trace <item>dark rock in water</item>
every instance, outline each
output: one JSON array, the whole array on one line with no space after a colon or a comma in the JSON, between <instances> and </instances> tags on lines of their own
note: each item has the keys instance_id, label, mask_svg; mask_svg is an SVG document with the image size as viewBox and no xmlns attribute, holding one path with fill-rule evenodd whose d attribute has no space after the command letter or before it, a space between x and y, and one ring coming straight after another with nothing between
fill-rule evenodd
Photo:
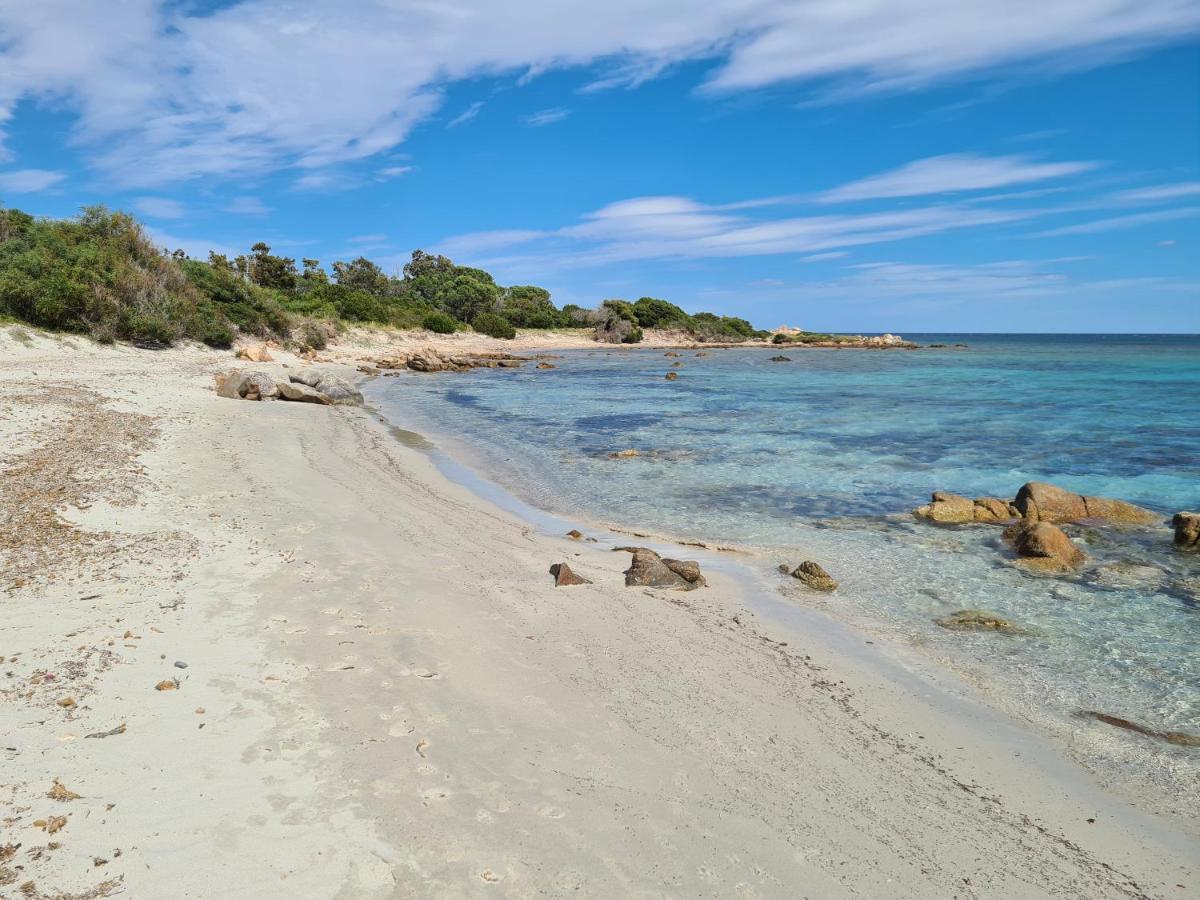
<instances>
[{"instance_id":1,"label":"dark rock in water","mask_svg":"<svg viewBox=\"0 0 1200 900\"><path fill-rule=\"evenodd\" d=\"M1016 626L994 613L981 610L959 610L949 615L935 620L936 624L950 630L972 630L995 631L1012 633L1017 630Z\"/></svg>"},{"instance_id":2,"label":"dark rock in water","mask_svg":"<svg viewBox=\"0 0 1200 900\"><path fill-rule=\"evenodd\" d=\"M281 400L297 402L302 402L325 405L332 404L330 398L316 389L305 384L301 384L285 382L277 382L276 386Z\"/></svg>"},{"instance_id":3,"label":"dark rock in water","mask_svg":"<svg viewBox=\"0 0 1200 900\"><path fill-rule=\"evenodd\" d=\"M1051 522L1070 522L1088 519L1098 519L1113 523L1147 525L1158 524L1162 518L1158 514L1125 501L1108 498L1078 495L1051 484L1031 481L1021 487L1013 504L1020 517L1034 521Z\"/></svg>"},{"instance_id":4,"label":"dark rock in water","mask_svg":"<svg viewBox=\"0 0 1200 900\"><path fill-rule=\"evenodd\" d=\"M633 556L630 568L625 571L625 582L627 586L643 586L679 590L691 590L707 585L701 573L698 561L684 561L662 558L655 552L646 548L619 548L632 552Z\"/></svg>"},{"instance_id":5,"label":"dark rock in water","mask_svg":"<svg viewBox=\"0 0 1200 900\"><path fill-rule=\"evenodd\" d=\"M973 499L948 492L939 491L932 494L930 503L912 510L913 516L944 524L960 524L973 522L999 524L1007 523L1018 517L1014 509L1008 502L992 497L981 497Z\"/></svg>"},{"instance_id":6,"label":"dark rock in water","mask_svg":"<svg viewBox=\"0 0 1200 900\"><path fill-rule=\"evenodd\" d=\"M1174 545L1177 549L1186 550L1200 550L1200 513L1190 512L1179 512L1174 517L1172 521L1175 530Z\"/></svg>"},{"instance_id":7,"label":"dark rock in water","mask_svg":"<svg viewBox=\"0 0 1200 900\"><path fill-rule=\"evenodd\" d=\"M1046 574L1059 574L1078 569L1087 558L1086 554L1075 545L1062 529L1050 523L1022 521L1009 526L1004 533L1004 538L1011 543L1020 558L1019 563L1029 570Z\"/></svg>"},{"instance_id":8,"label":"dark rock in water","mask_svg":"<svg viewBox=\"0 0 1200 900\"><path fill-rule=\"evenodd\" d=\"M682 367L684 364L680 361L676 361L671 364L673 368L678 367Z\"/></svg>"},{"instance_id":9,"label":"dark rock in water","mask_svg":"<svg viewBox=\"0 0 1200 900\"><path fill-rule=\"evenodd\" d=\"M1200 736L1184 732L1155 730L1123 718L1091 710L1080 710L1077 714L1080 718L1091 719L1116 727L1161 740L1178 746L1193 747L1200 747Z\"/></svg>"},{"instance_id":10,"label":"dark rock in water","mask_svg":"<svg viewBox=\"0 0 1200 900\"><path fill-rule=\"evenodd\" d=\"M673 372L667 372L665 376L666 380L676 380L678 377L677 373L672 371Z\"/></svg>"},{"instance_id":11,"label":"dark rock in water","mask_svg":"<svg viewBox=\"0 0 1200 900\"><path fill-rule=\"evenodd\" d=\"M556 563L551 566L549 572L555 577L555 587L589 584L593 582L574 573L566 563Z\"/></svg>"},{"instance_id":12,"label":"dark rock in water","mask_svg":"<svg viewBox=\"0 0 1200 900\"><path fill-rule=\"evenodd\" d=\"M698 352L697 352L693 355L696 357L706 357L710 355L709 353L702 351Z\"/></svg>"},{"instance_id":13,"label":"dark rock in water","mask_svg":"<svg viewBox=\"0 0 1200 900\"><path fill-rule=\"evenodd\" d=\"M776 362L787 362L792 361L791 358L783 355L776 355L778 356L771 357L769 361Z\"/></svg>"},{"instance_id":14,"label":"dark rock in water","mask_svg":"<svg viewBox=\"0 0 1200 900\"><path fill-rule=\"evenodd\" d=\"M824 592L830 592L837 589L838 583L817 563L810 560L804 561L791 572L791 576L804 584L811 589Z\"/></svg>"},{"instance_id":15,"label":"dark rock in water","mask_svg":"<svg viewBox=\"0 0 1200 900\"><path fill-rule=\"evenodd\" d=\"M567 536L576 541L582 540L584 536L582 532L577 529L573 529L567 532Z\"/></svg>"},{"instance_id":16,"label":"dark rock in water","mask_svg":"<svg viewBox=\"0 0 1200 900\"><path fill-rule=\"evenodd\" d=\"M553 364L544 361L543 362L539 362L535 368L542 370L553 369L558 368Z\"/></svg>"},{"instance_id":17,"label":"dark rock in water","mask_svg":"<svg viewBox=\"0 0 1200 900\"><path fill-rule=\"evenodd\" d=\"M234 372L224 376L218 376L217 385L217 394L221 397L233 399L260 400L272 400L277 398L279 393L275 381L270 375L260 372Z\"/></svg>"},{"instance_id":18,"label":"dark rock in water","mask_svg":"<svg viewBox=\"0 0 1200 900\"><path fill-rule=\"evenodd\" d=\"M664 352L664 356L669 358L680 357L681 355L680 353L673 351L669 351L665 353Z\"/></svg>"}]
</instances>

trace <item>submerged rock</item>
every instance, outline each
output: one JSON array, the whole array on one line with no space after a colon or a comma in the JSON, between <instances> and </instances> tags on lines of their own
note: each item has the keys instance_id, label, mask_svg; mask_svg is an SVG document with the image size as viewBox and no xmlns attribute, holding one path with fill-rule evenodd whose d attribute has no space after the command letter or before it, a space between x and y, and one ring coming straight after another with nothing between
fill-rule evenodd
<instances>
[{"instance_id":1,"label":"submerged rock","mask_svg":"<svg viewBox=\"0 0 1200 900\"><path fill-rule=\"evenodd\" d=\"M980 497L974 499L948 492L940 491L932 493L930 503L912 510L913 516L944 524L959 524L975 522L986 523L1008 523L1017 517L1014 509L1006 501L992 497Z\"/></svg>"},{"instance_id":2,"label":"submerged rock","mask_svg":"<svg viewBox=\"0 0 1200 900\"><path fill-rule=\"evenodd\" d=\"M618 548L627 550L633 554L631 565L624 573L626 586L641 586L662 588L676 590L692 590L706 585L706 581L701 574L698 562L687 560L674 560L660 557L657 553L647 548L632 548Z\"/></svg>"},{"instance_id":3,"label":"submerged rock","mask_svg":"<svg viewBox=\"0 0 1200 900\"><path fill-rule=\"evenodd\" d=\"M574 573L566 563L555 563L550 568L550 574L554 576L556 587L586 584L593 582Z\"/></svg>"},{"instance_id":4,"label":"submerged rock","mask_svg":"<svg viewBox=\"0 0 1200 900\"><path fill-rule=\"evenodd\" d=\"M1081 718L1092 719L1105 724L1168 742L1177 746L1200 747L1200 736L1184 732L1156 730L1124 718L1091 710L1080 710L1076 715Z\"/></svg>"},{"instance_id":5,"label":"submerged rock","mask_svg":"<svg viewBox=\"0 0 1200 900\"><path fill-rule=\"evenodd\" d=\"M543 361L538 363L535 368L541 370L545 370L558 368L554 364L547 362Z\"/></svg>"},{"instance_id":6,"label":"submerged rock","mask_svg":"<svg viewBox=\"0 0 1200 900\"><path fill-rule=\"evenodd\" d=\"M788 362L792 361L791 358L783 355L777 355L770 358L770 361L775 362Z\"/></svg>"},{"instance_id":7,"label":"submerged rock","mask_svg":"<svg viewBox=\"0 0 1200 900\"><path fill-rule=\"evenodd\" d=\"M1018 562L1026 568L1036 572L1048 574L1059 574L1075 570L1083 564L1087 557L1060 528L1047 522L1036 522L1022 521L1009 526L1004 533L1005 539L1009 541L1020 558Z\"/></svg>"},{"instance_id":8,"label":"submerged rock","mask_svg":"<svg viewBox=\"0 0 1200 900\"><path fill-rule=\"evenodd\" d=\"M665 374L666 380L675 380L678 378L678 374L672 371Z\"/></svg>"},{"instance_id":9,"label":"submerged rock","mask_svg":"<svg viewBox=\"0 0 1200 900\"><path fill-rule=\"evenodd\" d=\"M328 396L312 387L301 383L277 382L276 386L281 400L297 402L304 402L329 406L332 402Z\"/></svg>"},{"instance_id":10,"label":"submerged rock","mask_svg":"<svg viewBox=\"0 0 1200 900\"><path fill-rule=\"evenodd\" d=\"M817 563L807 559L790 572L791 576L811 589L824 592L831 592L837 589L838 583Z\"/></svg>"},{"instance_id":11,"label":"submerged rock","mask_svg":"<svg viewBox=\"0 0 1200 900\"><path fill-rule=\"evenodd\" d=\"M960 610L941 618L934 620L937 625L950 630L975 630L1009 632L1014 632L1018 630L1014 624L994 613L982 610Z\"/></svg>"},{"instance_id":12,"label":"submerged rock","mask_svg":"<svg viewBox=\"0 0 1200 900\"><path fill-rule=\"evenodd\" d=\"M1013 505L1021 517L1033 521L1052 522L1070 522L1088 519L1099 519L1114 523L1150 525L1159 523L1163 517L1151 511L1125 501L1108 498L1078 495L1054 485L1040 482L1029 482L1021 487L1014 501Z\"/></svg>"},{"instance_id":13,"label":"submerged rock","mask_svg":"<svg viewBox=\"0 0 1200 900\"><path fill-rule=\"evenodd\" d=\"M221 376L217 376L217 396L232 399L259 400L272 400L277 398L278 390L276 383L270 375L260 372L234 372Z\"/></svg>"},{"instance_id":14,"label":"submerged rock","mask_svg":"<svg viewBox=\"0 0 1200 900\"><path fill-rule=\"evenodd\" d=\"M1173 518L1172 523L1175 529L1174 538L1174 545L1177 549L1186 550L1200 550L1200 513L1190 512L1179 512Z\"/></svg>"}]
</instances>

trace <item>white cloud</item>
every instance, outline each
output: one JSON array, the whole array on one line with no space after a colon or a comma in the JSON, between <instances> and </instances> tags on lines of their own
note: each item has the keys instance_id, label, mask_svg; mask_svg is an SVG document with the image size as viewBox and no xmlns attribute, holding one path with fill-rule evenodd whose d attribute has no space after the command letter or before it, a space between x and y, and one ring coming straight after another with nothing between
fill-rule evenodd
<instances>
[{"instance_id":1,"label":"white cloud","mask_svg":"<svg viewBox=\"0 0 1200 900\"><path fill-rule=\"evenodd\" d=\"M413 166L409 165L399 165L381 168L376 173L380 178L389 179L403 176L413 171Z\"/></svg>"},{"instance_id":2,"label":"white cloud","mask_svg":"<svg viewBox=\"0 0 1200 900\"><path fill-rule=\"evenodd\" d=\"M897 169L850 183L821 194L818 200L829 203L869 199L907 197L990 189L1063 177L1093 170L1099 165L1094 162L1039 163L1022 156L989 157L963 153L937 156L911 162Z\"/></svg>"},{"instance_id":3,"label":"white cloud","mask_svg":"<svg viewBox=\"0 0 1200 900\"><path fill-rule=\"evenodd\" d=\"M133 210L147 217L162 219L175 219L183 217L185 213L185 207L181 202L167 198L155 197L139 197L132 202Z\"/></svg>"},{"instance_id":4,"label":"white cloud","mask_svg":"<svg viewBox=\"0 0 1200 900\"><path fill-rule=\"evenodd\" d=\"M1034 236L1040 237L1063 236L1070 235L1098 233L1137 227L1144 225L1193 217L1200 214L1200 207L1187 207L1189 208L1172 209L1107 218L1043 231Z\"/></svg>"},{"instance_id":5,"label":"white cloud","mask_svg":"<svg viewBox=\"0 0 1200 900\"><path fill-rule=\"evenodd\" d=\"M363 235L355 236L348 239L348 242L352 244L370 244L377 245L387 241L387 234L377 233Z\"/></svg>"},{"instance_id":6,"label":"white cloud","mask_svg":"<svg viewBox=\"0 0 1200 900\"><path fill-rule=\"evenodd\" d=\"M523 120L525 124L534 127L539 127L555 123L563 120L569 116L571 112L569 109L561 108L554 108L540 111L525 117Z\"/></svg>"},{"instance_id":7,"label":"white cloud","mask_svg":"<svg viewBox=\"0 0 1200 900\"><path fill-rule=\"evenodd\" d=\"M847 251L831 251L827 252L813 254L802 257L800 261L804 263L810 263L833 260L843 258L849 255Z\"/></svg>"},{"instance_id":8,"label":"white cloud","mask_svg":"<svg viewBox=\"0 0 1200 900\"><path fill-rule=\"evenodd\" d=\"M447 128L454 128L462 125L474 119L479 113L484 105L483 101L475 101L468 106L465 110L456 116L447 123Z\"/></svg>"},{"instance_id":9,"label":"white cloud","mask_svg":"<svg viewBox=\"0 0 1200 900\"><path fill-rule=\"evenodd\" d=\"M268 214L273 210L263 203L259 198L251 196L243 196L236 198L225 207L224 211L235 214L253 216L263 216Z\"/></svg>"},{"instance_id":10,"label":"white cloud","mask_svg":"<svg viewBox=\"0 0 1200 900\"><path fill-rule=\"evenodd\" d=\"M147 235L155 245L170 251L181 249L190 257L197 259L207 259L209 251L233 257L245 252L216 240L201 238L176 236L148 226L145 230Z\"/></svg>"},{"instance_id":11,"label":"white cloud","mask_svg":"<svg viewBox=\"0 0 1200 900\"><path fill-rule=\"evenodd\" d=\"M954 4L915 0L851 3L834 0L618 0L576 4L567 16L554 0L459 0L455 3L398 3L393 0L240 0L211 9L159 0L96 3L92 0L0 2L0 126L22 100L48 100L79 115L76 137L99 169L119 184L148 187L187 178L259 174L293 166L313 170L389 152L441 105L444 86L464 79L590 66L593 88L636 85L685 60L708 65L704 90L720 92L807 81L823 91L832 83L845 93L903 89L1021 62L1024 72L1034 64L1101 63L1146 46L1185 40L1200 28L1200 4L1193 0L968 0Z\"/></svg>"},{"instance_id":12,"label":"white cloud","mask_svg":"<svg viewBox=\"0 0 1200 900\"><path fill-rule=\"evenodd\" d=\"M1121 201L1148 202L1177 199L1189 197L1200 196L1200 181L1192 181L1146 187L1122 191L1114 194L1113 198Z\"/></svg>"},{"instance_id":13,"label":"white cloud","mask_svg":"<svg viewBox=\"0 0 1200 900\"><path fill-rule=\"evenodd\" d=\"M38 169L25 169L6 172L0 172L0 192L17 193L32 193L44 190L60 182L66 178L65 173L50 170Z\"/></svg>"}]
</instances>

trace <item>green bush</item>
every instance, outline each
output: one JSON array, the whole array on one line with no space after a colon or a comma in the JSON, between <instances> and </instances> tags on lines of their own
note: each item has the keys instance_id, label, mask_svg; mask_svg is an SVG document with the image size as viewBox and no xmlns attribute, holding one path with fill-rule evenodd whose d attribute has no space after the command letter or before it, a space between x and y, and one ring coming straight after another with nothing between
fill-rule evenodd
<instances>
[{"instance_id":1,"label":"green bush","mask_svg":"<svg viewBox=\"0 0 1200 900\"><path fill-rule=\"evenodd\" d=\"M427 313L421 320L421 327L431 332L439 334L450 334L455 332L458 324L456 320L448 314L438 311Z\"/></svg>"},{"instance_id":2,"label":"green bush","mask_svg":"<svg viewBox=\"0 0 1200 900\"><path fill-rule=\"evenodd\" d=\"M643 297L633 304L632 308L638 324L643 327L657 329L674 327L679 328L688 328L692 323L692 317L679 307L667 301L655 298Z\"/></svg>"},{"instance_id":3,"label":"green bush","mask_svg":"<svg viewBox=\"0 0 1200 900\"><path fill-rule=\"evenodd\" d=\"M512 323L498 314L485 312L478 315L472 320L472 326L476 331L495 338L512 339L516 337L516 330Z\"/></svg>"}]
</instances>

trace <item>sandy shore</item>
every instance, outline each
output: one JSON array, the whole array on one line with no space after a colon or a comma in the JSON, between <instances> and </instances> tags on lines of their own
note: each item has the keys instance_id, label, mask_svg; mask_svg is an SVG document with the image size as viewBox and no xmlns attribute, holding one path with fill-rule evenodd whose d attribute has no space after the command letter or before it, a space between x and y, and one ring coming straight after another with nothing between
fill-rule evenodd
<instances>
[{"instance_id":1,"label":"sandy shore","mask_svg":"<svg viewBox=\"0 0 1200 900\"><path fill-rule=\"evenodd\" d=\"M0 328L0 604L1 897L524 897L1198 897L1197 843L1100 792L1065 766L1040 764L1045 747L1031 735L958 712L922 672L898 678L814 634L789 629L750 613L738 582L715 568L706 589L680 594L623 586L627 555L544 532L454 483L365 409L218 399L212 375L233 365L231 354L195 348L159 352L97 346ZM564 560L594 584L555 589L547 568ZM324 366L347 371L370 347L327 351ZM305 363L278 352L274 373Z\"/></svg>"}]
</instances>

